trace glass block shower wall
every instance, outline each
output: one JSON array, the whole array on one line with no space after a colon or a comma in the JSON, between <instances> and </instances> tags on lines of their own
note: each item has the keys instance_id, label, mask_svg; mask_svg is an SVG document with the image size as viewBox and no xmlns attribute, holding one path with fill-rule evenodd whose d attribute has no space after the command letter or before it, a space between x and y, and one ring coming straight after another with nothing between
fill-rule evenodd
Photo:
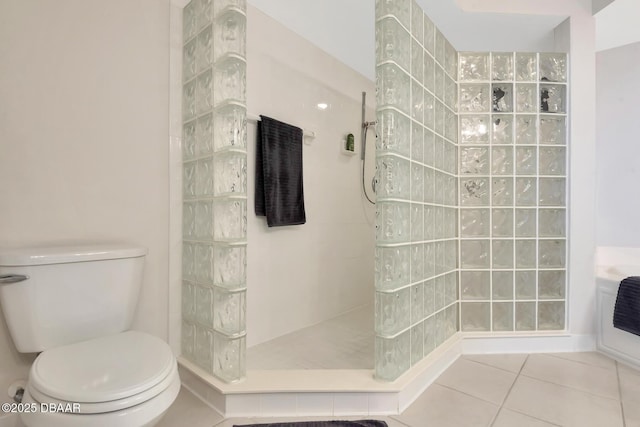
<instances>
[{"instance_id":1,"label":"glass block shower wall","mask_svg":"<svg viewBox=\"0 0 640 427\"><path fill-rule=\"evenodd\" d=\"M376 0L376 7L377 150L377 171L375 309L375 376L382 380L394 380L458 331L457 240L457 139L458 133L457 102L457 52L416 3L409 0Z\"/></svg>"},{"instance_id":2,"label":"glass block shower wall","mask_svg":"<svg viewBox=\"0 0 640 427\"><path fill-rule=\"evenodd\" d=\"M460 53L459 83L460 87L460 265L461 331L525 331L565 329L566 250L566 158L567 58L565 54L549 53Z\"/></svg>"},{"instance_id":3,"label":"glass block shower wall","mask_svg":"<svg viewBox=\"0 0 640 427\"><path fill-rule=\"evenodd\" d=\"M245 375L246 207L246 60L246 5L244 0L192 0L183 10L183 205L182 355L225 382L237 381Z\"/></svg>"}]
</instances>

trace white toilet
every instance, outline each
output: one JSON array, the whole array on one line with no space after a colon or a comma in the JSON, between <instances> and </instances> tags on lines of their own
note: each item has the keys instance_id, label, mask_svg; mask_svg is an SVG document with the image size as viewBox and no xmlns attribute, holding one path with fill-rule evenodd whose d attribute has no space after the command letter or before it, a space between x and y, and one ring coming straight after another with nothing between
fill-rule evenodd
<instances>
[{"instance_id":1,"label":"white toilet","mask_svg":"<svg viewBox=\"0 0 640 427\"><path fill-rule=\"evenodd\" d=\"M95 426L142 427L156 424L176 398L180 388L176 359L165 342L151 335L130 330L142 279L146 249L125 245L95 245L34 248L0 251L0 301L12 338L19 352L42 352L32 365L22 403L37 408L36 412L20 413L21 420L28 427L58 427Z\"/></svg>"}]
</instances>

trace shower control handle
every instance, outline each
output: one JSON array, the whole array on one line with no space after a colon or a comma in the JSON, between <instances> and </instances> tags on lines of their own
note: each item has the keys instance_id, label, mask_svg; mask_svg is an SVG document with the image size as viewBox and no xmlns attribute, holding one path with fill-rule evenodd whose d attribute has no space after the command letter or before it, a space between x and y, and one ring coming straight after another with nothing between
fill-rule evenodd
<instances>
[{"instance_id":1,"label":"shower control handle","mask_svg":"<svg viewBox=\"0 0 640 427\"><path fill-rule=\"evenodd\" d=\"M4 275L0 275L0 285L11 284L20 282L25 281L29 279L29 276L16 274L6 274Z\"/></svg>"}]
</instances>

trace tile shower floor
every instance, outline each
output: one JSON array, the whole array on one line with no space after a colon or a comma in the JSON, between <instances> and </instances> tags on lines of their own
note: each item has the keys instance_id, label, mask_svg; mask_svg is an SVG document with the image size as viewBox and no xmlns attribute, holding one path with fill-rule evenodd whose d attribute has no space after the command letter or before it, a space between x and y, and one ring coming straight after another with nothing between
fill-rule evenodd
<instances>
[{"instance_id":1,"label":"tile shower floor","mask_svg":"<svg viewBox=\"0 0 640 427\"><path fill-rule=\"evenodd\" d=\"M374 341L374 309L372 305L368 305L350 311L337 317L309 327L301 329L247 349L247 370L292 369L373 369Z\"/></svg>"},{"instance_id":2,"label":"tile shower floor","mask_svg":"<svg viewBox=\"0 0 640 427\"><path fill-rule=\"evenodd\" d=\"M238 424L336 419L354 419L373 418L386 421L390 427L471 427L475 426L514 427L576 426L583 427L625 427L640 426L640 372L598 353L563 353L559 354L526 354L462 356L449 368L408 408L401 415L386 417L330 417L294 418L224 419L184 389L158 427L188 426L193 427L229 427Z\"/></svg>"}]
</instances>

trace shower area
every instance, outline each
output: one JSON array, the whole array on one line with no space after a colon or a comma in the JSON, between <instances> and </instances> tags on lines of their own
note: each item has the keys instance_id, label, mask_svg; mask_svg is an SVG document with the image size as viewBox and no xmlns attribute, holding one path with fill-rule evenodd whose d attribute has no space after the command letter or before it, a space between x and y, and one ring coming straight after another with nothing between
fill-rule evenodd
<instances>
[{"instance_id":1,"label":"shower area","mask_svg":"<svg viewBox=\"0 0 640 427\"><path fill-rule=\"evenodd\" d=\"M229 384L250 376L252 371L316 369L370 370L377 380L391 383L446 343L468 336L525 335L566 329L568 57L564 52L459 52L414 0L376 0L375 5L375 81L357 73L242 0L191 0L183 10L182 112L183 116L182 322L181 335L182 357L205 372ZM272 228L253 213L256 123L261 114L299 126L310 136L303 143L306 225ZM344 150L349 134L355 135L355 150Z\"/></svg>"}]
</instances>

